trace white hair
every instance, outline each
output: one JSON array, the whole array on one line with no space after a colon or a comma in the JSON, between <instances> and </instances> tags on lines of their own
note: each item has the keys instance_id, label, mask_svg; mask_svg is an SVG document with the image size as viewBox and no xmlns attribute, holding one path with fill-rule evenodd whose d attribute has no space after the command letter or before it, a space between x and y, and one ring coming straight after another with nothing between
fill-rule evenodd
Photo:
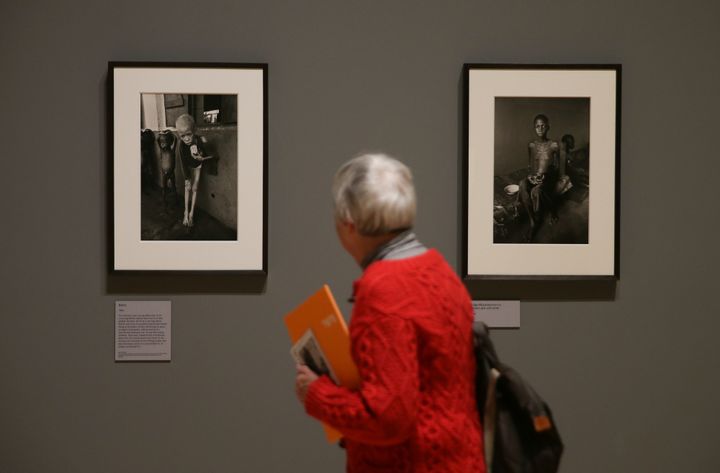
<instances>
[{"instance_id":1,"label":"white hair","mask_svg":"<svg viewBox=\"0 0 720 473\"><path fill-rule=\"evenodd\" d=\"M407 166L395 159L383 154L364 154L352 159L341 166L335 176L332 190L335 208L335 217L340 220L353 223L361 235L376 236L412 228L416 212L416 198L411 171Z\"/></svg>"}]
</instances>

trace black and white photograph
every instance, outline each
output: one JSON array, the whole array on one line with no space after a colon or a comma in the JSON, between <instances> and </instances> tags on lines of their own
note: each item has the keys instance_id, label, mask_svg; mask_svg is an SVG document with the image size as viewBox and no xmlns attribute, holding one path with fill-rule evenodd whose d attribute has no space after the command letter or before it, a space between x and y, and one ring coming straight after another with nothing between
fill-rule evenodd
<instances>
[{"instance_id":1,"label":"black and white photograph","mask_svg":"<svg viewBox=\"0 0 720 473\"><path fill-rule=\"evenodd\" d=\"M466 279L618 278L619 206L618 182L620 130L620 65L522 65L466 64L464 68L464 119L462 273Z\"/></svg>"},{"instance_id":2,"label":"black and white photograph","mask_svg":"<svg viewBox=\"0 0 720 473\"><path fill-rule=\"evenodd\" d=\"M589 131L590 99L582 97L516 97L495 97L493 232L493 243L535 244L587 244L589 216Z\"/></svg>"},{"instance_id":3,"label":"black and white photograph","mask_svg":"<svg viewBox=\"0 0 720 473\"><path fill-rule=\"evenodd\" d=\"M142 93L141 98L141 240L235 240L237 236L237 95L191 94L154 94Z\"/></svg>"},{"instance_id":4,"label":"black and white photograph","mask_svg":"<svg viewBox=\"0 0 720 473\"><path fill-rule=\"evenodd\" d=\"M328 375L335 383L340 384L337 378L331 368L312 330L307 330L299 340L295 343L291 349L291 354L293 358L297 363L306 365L315 373L319 375Z\"/></svg>"},{"instance_id":5,"label":"black and white photograph","mask_svg":"<svg viewBox=\"0 0 720 473\"><path fill-rule=\"evenodd\" d=\"M111 259L113 271L234 271L260 274L266 272L267 182L266 172L267 164L267 66L263 64L189 63L109 63L109 122L111 126L112 193Z\"/></svg>"}]
</instances>

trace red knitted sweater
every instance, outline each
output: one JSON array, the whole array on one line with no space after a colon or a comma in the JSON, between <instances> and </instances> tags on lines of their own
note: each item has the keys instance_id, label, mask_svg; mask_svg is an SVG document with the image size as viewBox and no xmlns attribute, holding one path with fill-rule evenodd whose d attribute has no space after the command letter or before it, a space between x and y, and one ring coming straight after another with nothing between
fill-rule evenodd
<instances>
[{"instance_id":1,"label":"red knitted sweater","mask_svg":"<svg viewBox=\"0 0 720 473\"><path fill-rule=\"evenodd\" d=\"M362 379L360 390L353 391L337 386L325 375L310 385L304 405L308 414L342 431L347 451L347 472L352 473L386 472L399 473L485 473L481 432L474 397L475 361L472 348L472 309L470 299L462 283L437 251L429 250L418 256L401 260L383 260L372 263L354 284L355 304L350 325L352 355Z\"/></svg>"}]
</instances>

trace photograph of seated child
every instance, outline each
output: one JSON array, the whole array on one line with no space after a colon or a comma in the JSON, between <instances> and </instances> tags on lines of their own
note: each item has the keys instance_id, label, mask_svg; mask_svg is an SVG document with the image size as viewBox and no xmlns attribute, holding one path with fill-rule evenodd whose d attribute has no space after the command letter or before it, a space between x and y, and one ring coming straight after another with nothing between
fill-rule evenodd
<instances>
[{"instance_id":1,"label":"photograph of seated child","mask_svg":"<svg viewBox=\"0 0 720 473\"><path fill-rule=\"evenodd\" d=\"M180 141L178 145L178 154L180 158L184 180L184 205L183 226L192 227L194 223L194 215L202 169L202 163L215 157L208 152L210 148L207 139L203 136L196 133L196 128L195 121L189 114L184 114L177 118L175 125Z\"/></svg>"},{"instance_id":2,"label":"photograph of seated child","mask_svg":"<svg viewBox=\"0 0 720 473\"><path fill-rule=\"evenodd\" d=\"M493 243L532 244L586 244L588 240L589 176L589 100L585 98L568 97L534 98L497 98L496 103L495 138L495 164L493 210ZM580 149L576 149L576 136L580 137Z\"/></svg>"},{"instance_id":3,"label":"photograph of seated child","mask_svg":"<svg viewBox=\"0 0 720 473\"><path fill-rule=\"evenodd\" d=\"M557 169L552 164L558 160L559 147L558 142L546 138L549 130L549 119L543 114L536 116L534 120L534 131L538 138L528 144L528 176L519 183L520 190L518 196L519 201L528 215L530 223L530 228L527 241L532 241L539 222L538 221L542 211L553 211L552 200L552 193L557 175ZM557 217L553 214L550 221L553 222Z\"/></svg>"},{"instance_id":4,"label":"photograph of seated child","mask_svg":"<svg viewBox=\"0 0 720 473\"><path fill-rule=\"evenodd\" d=\"M530 225L526 238L528 242L532 242L544 216L548 216L550 226L558 220L555 197L567 191L572 185L565 171L566 150L557 142L548 138L550 126L549 118L543 114L539 114L533 120L536 139L528 143L528 174L526 178L520 181L518 199L528 216ZM563 143L564 148L567 143Z\"/></svg>"}]
</instances>

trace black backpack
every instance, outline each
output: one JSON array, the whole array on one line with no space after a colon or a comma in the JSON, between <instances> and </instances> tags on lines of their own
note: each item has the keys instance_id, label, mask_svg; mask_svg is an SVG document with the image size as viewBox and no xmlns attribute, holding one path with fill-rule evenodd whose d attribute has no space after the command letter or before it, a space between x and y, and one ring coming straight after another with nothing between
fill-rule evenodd
<instances>
[{"instance_id":1,"label":"black backpack","mask_svg":"<svg viewBox=\"0 0 720 473\"><path fill-rule=\"evenodd\" d=\"M550 409L544 401L515 370L499 361L485 324L477 321L473 326L476 358L477 358L476 389L477 406L480 413L485 439L485 448L487 468L488 473L557 473L564 448Z\"/></svg>"}]
</instances>

